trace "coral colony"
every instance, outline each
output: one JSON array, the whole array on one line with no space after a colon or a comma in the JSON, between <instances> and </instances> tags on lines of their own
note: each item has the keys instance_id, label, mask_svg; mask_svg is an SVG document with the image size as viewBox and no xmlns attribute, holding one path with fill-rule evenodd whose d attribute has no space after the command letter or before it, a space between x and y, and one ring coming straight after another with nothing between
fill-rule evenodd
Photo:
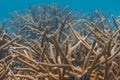
<instances>
[{"instance_id":1,"label":"coral colony","mask_svg":"<svg viewBox=\"0 0 120 80\"><path fill-rule=\"evenodd\" d=\"M84 15L80 14L76 14L72 11L68 11L68 7L66 7L62 9L55 5L50 5L48 6L34 6L30 7L26 13L22 14L17 12L13 15L11 16L11 20L8 21L3 24L5 25L1 25L0 32L0 80L120 80L120 27L120 22L119 18L115 20L114 16L110 16L109 18L109 13L104 14L98 10L98 11L88 14ZM11 35L11 32L15 32L13 33Z\"/></svg>"}]
</instances>

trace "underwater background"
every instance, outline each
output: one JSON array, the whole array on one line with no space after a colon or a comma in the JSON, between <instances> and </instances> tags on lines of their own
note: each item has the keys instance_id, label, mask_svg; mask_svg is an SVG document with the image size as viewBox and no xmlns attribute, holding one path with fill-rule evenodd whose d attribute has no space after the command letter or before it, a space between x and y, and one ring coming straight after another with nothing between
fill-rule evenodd
<instances>
[{"instance_id":1,"label":"underwater background","mask_svg":"<svg viewBox=\"0 0 120 80\"><path fill-rule=\"evenodd\" d=\"M42 4L43 6L43 4L48 5L53 3L56 4L61 7L65 7L65 6L69 5L69 9L77 12L87 13L91 13L89 12L94 11L98 9L102 11L103 12L111 12L111 14L115 15L113 16L118 16L120 13L120 0L0 0L0 23L3 19L8 18L9 18L10 14L14 12L15 11L25 11L25 9L26 9L30 6L34 5L38 5Z\"/></svg>"}]
</instances>

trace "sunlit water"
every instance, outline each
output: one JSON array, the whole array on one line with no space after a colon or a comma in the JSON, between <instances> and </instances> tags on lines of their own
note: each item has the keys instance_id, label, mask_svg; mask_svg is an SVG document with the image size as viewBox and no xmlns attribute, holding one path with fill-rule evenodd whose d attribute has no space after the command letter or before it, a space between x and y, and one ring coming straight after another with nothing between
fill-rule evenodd
<instances>
[{"instance_id":1,"label":"sunlit water","mask_svg":"<svg viewBox=\"0 0 120 80\"><path fill-rule=\"evenodd\" d=\"M94 11L98 9L102 11L103 12L112 12L110 13L117 17L118 16L120 15L120 0L0 0L0 22L2 22L2 20L7 19L9 18L10 14L14 12L15 11L26 11L24 10L28 8L27 7L34 5L44 5L42 4L48 5L53 3L56 4L61 7L64 7L68 5L70 10L72 10L76 12L89 13L92 11Z\"/></svg>"}]
</instances>

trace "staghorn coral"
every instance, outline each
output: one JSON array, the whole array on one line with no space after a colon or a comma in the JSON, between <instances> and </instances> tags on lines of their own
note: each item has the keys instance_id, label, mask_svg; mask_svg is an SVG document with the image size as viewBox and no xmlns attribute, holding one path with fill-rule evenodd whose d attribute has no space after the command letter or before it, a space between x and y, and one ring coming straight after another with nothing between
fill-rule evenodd
<instances>
[{"instance_id":1,"label":"staghorn coral","mask_svg":"<svg viewBox=\"0 0 120 80\"><path fill-rule=\"evenodd\" d=\"M115 27L117 28L113 31L107 29L112 27L111 26L106 20L106 17L102 15L99 11L95 14L97 14L97 20L95 21L90 20L86 18L87 19L76 19L74 15L70 12L65 13L67 8L61 9L54 5L52 5L47 8L48 7L42 7L42 10L40 7L40 11L35 8L30 9L30 15L26 17L26 16L19 15L18 20L17 18L15 23L13 20L14 25L11 26L17 26L18 24L18 30L13 39L12 38L6 39L7 34L1 33L0 50L3 50L2 53L7 53L5 56L0 59L0 80L54 80L119 80L120 78L120 36L119 19L116 20L113 16L113 23ZM51 22L47 22L45 18L52 16L52 18L57 18L55 19L50 19ZM39 19L41 25L38 26ZM4 52L4 49L8 50L6 51L8 52ZM38 15L34 15L37 14L41 14L42 16ZM86 33L84 34L83 35L85 29ZM55 15L59 13L59 16ZM52 26L55 29L51 29ZM78 29L81 27L80 31ZM21 35L20 37L16 37L17 36L18 36ZM54 22L54 20L56 21L58 22ZM39 12L34 12L37 11Z\"/></svg>"}]
</instances>

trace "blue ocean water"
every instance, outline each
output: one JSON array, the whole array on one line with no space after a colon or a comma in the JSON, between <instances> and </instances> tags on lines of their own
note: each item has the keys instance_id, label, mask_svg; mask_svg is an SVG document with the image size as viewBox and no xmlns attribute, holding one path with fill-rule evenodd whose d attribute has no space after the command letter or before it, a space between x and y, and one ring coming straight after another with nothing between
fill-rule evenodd
<instances>
[{"instance_id":1,"label":"blue ocean water","mask_svg":"<svg viewBox=\"0 0 120 80\"><path fill-rule=\"evenodd\" d=\"M40 4L44 5L42 4L48 5L53 3L59 5L60 7L64 7L68 5L69 5L69 9L72 10L76 11L77 12L89 13L89 12L94 11L97 9L101 10L103 12L107 12L111 11L111 13L115 16L119 16L120 14L120 0L0 0L0 22L5 19L8 19L10 14L14 12L15 11L20 11L24 10L28 7L34 5L42 5Z\"/></svg>"}]
</instances>

